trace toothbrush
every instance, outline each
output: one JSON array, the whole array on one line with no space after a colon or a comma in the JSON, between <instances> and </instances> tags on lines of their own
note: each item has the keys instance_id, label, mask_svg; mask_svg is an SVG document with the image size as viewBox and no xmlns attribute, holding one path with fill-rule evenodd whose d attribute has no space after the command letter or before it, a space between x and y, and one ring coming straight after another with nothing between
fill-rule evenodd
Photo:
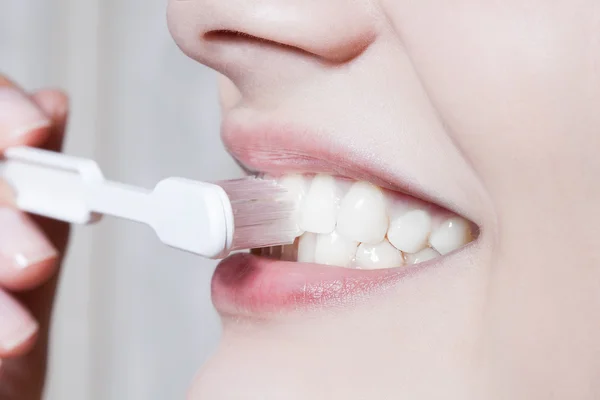
<instances>
[{"instance_id":1,"label":"toothbrush","mask_svg":"<svg viewBox=\"0 0 600 400\"><path fill-rule=\"evenodd\" d=\"M29 147L15 147L7 150L0 162L0 175L13 189L17 208L30 213L74 224L91 224L97 222L105 215L117 217L146 224L154 230L161 241L167 245L208 258L221 258L235 250L247 249L289 244L300 234L293 217L297 205L292 196L288 196L286 190L273 181L254 178L247 178L219 182L214 184L179 178L168 178L158 183L153 191L106 180L95 161Z\"/></svg>"}]
</instances>

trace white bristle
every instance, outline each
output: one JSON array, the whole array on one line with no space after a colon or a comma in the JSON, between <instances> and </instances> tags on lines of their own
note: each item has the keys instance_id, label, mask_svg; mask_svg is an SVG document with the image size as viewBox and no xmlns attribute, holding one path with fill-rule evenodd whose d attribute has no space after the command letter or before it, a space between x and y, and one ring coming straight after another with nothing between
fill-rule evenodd
<instances>
[{"instance_id":1,"label":"white bristle","mask_svg":"<svg viewBox=\"0 0 600 400\"><path fill-rule=\"evenodd\" d=\"M233 212L235 229L231 250L247 249L273 246L293 243L299 232L296 222L293 217L297 207L296 201L288 194L287 190L279 185L275 181L256 178L245 178L234 180L217 182L216 184L222 187L229 197Z\"/></svg>"}]
</instances>

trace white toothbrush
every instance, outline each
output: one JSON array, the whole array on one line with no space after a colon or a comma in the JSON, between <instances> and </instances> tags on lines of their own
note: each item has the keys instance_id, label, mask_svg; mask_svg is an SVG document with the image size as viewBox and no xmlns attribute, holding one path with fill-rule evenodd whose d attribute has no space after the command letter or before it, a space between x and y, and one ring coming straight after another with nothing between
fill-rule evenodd
<instances>
[{"instance_id":1,"label":"white toothbrush","mask_svg":"<svg viewBox=\"0 0 600 400\"><path fill-rule=\"evenodd\" d=\"M251 178L224 181L213 184L178 178L169 178L159 182L152 191L106 180L95 161L28 147L9 148L0 162L0 176L14 189L16 206L23 211L75 224L89 224L99 221L104 214L147 224L153 228L160 240L170 246L209 258L221 258L234 250L266 247L292 243L299 233L293 215L297 206L293 198L287 195L287 191L273 181Z\"/></svg>"}]
</instances>

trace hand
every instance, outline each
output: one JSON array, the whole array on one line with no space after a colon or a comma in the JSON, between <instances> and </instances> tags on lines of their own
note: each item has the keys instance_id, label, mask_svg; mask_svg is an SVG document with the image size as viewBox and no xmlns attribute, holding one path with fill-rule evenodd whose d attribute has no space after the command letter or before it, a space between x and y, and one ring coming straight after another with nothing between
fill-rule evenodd
<instances>
[{"instance_id":1,"label":"hand","mask_svg":"<svg viewBox=\"0 0 600 400\"><path fill-rule=\"evenodd\" d=\"M12 195L7 184L0 181L0 399L32 400L41 398L45 376L49 325L57 278L57 269L66 245L68 234L68 225L30 216L16 210L11 204ZM60 91L48 90L27 94L0 74L0 153L9 147L21 145L37 146L52 150L60 150L66 123L68 108L68 99Z\"/></svg>"}]
</instances>

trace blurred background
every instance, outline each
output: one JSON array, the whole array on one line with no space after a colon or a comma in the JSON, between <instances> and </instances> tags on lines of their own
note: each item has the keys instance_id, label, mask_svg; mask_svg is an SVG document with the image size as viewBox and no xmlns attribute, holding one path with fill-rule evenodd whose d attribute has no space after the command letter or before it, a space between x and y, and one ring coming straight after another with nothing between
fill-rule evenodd
<instances>
[{"instance_id":1,"label":"blurred background","mask_svg":"<svg viewBox=\"0 0 600 400\"><path fill-rule=\"evenodd\" d=\"M51 86L63 88L72 96L72 115L65 152L96 159L109 178L147 187L168 176L179 176L207 180L238 177L242 173L224 151L218 137L219 115L216 93L216 74L184 56L176 47L168 33L165 14L167 0L0 0L0 70L30 90ZM52 349L46 400L123 400L183 399L190 380L216 346L220 333L219 322L210 302L210 279L215 263L163 247L148 228L114 220L105 220L100 225L75 229L62 277L52 335Z\"/></svg>"}]
</instances>

